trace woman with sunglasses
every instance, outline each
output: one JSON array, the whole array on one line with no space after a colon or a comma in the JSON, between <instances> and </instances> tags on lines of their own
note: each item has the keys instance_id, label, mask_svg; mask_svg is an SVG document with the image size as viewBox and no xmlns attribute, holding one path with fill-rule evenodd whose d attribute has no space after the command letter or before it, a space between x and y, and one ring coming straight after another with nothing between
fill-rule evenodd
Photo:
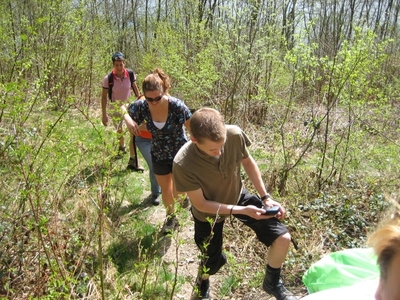
<instances>
[{"instance_id":1,"label":"woman with sunglasses","mask_svg":"<svg viewBox=\"0 0 400 300\"><path fill-rule=\"evenodd\" d=\"M162 70L158 68L144 79L142 86L145 99L137 100L129 105L125 105L121 107L124 113L124 119L131 134L140 135L140 127L137 125L145 122L148 131L152 134L151 151L153 171L161 188L162 196L162 200L167 212L167 217L163 229L163 233L167 234L176 228L179 224L174 213L174 199L180 199L172 179L172 166L174 157L177 152L188 140L183 127L184 125L190 132L190 125L189 120L191 116L191 112L182 100L176 98L169 95L170 84L170 80L167 74Z\"/></svg>"}]
</instances>

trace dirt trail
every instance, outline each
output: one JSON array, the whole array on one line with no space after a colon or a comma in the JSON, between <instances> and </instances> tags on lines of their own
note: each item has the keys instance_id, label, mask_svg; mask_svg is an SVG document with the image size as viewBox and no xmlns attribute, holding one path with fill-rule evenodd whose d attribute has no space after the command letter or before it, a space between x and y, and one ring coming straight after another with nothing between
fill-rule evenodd
<instances>
[{"instance_id":1,"label":"dirt trail","mask_svg":"<svg viewBox=\"0 0 400 300\"><path fill-rule=\"evenodd\" d=\"M193 290L193 285L195 281L198 269L199 263L198 257L199 253L198 249L194 242L193 236L194 232L194 225L190 217L189 220L185 220L183 225L180 226L178 234L174 237L168 238L164 245L164 249L159 249L162 253L164 261L169 262L178 262L178 276L185 278L185 282L175 294L174 299L177 300L190 300ZM231 296L222 298L218 297L219 293L218 291L222 281L226 275L224 268L228 267L229 261L228 264L215 275L210 277L210 283L211 299L216 300L265 300L276 299L267 295L261 288L249 290L247 286L239 287L234 296ZM165 210L161 203L161 205L156 207L149 218L149 222L158 223L165 219ZM177 249L177 244L179 243L178 252Z\"/></svg>"},{"instance_id":2,"label":"dirt trail","mask_svg":"<svg viewBox=\"0 0 400 300\"><path fill-rule=\"evenodd\" d=\"M185 221L185 224L179 227L178 233L166 238L163 244L163 249L160 249L164 261L169 263L178 261L178 276L181 276L185 278L185 282L180 289L175 295L174 299L182 299L189 300L191 296L198 269L198 250L193 239L193 229L194 231L193 223ZM149 222L156 223L162 222L165 218L165 210L161 203L160 205L156 207L149 218Z\"/></svg>"}]
</instances>

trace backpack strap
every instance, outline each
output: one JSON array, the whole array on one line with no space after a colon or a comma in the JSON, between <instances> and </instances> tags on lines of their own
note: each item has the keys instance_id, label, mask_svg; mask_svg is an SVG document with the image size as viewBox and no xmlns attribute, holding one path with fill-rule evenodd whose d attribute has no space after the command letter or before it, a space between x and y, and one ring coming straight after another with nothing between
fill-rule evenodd
<instances>
[{"instance_id":1,"label":"backpack strap","mask_svg":"<svg viewBox=\"0 0 400 300\"><path fill-rule=\"evenodd\" d=\"M128 71L131 83L131 86L134 93L136 94L135 91L134 87L133 89L133 84L134 84L136 80L135 79L135 75L133 71L134 70L128 69L126 70ZM140 98L140 95L134 95L138 98Z\"/></svg>"},{"instance_id":2,"label":"backpack strap","mask_svg":"<svg viewBox=\"0 0 400 300\"><path fill-rule=\"evenodd\" d=\"M133 86L134 81L135 83L134 74L133 70L129 69L127 69L127 70L129 74L129 76L131 83L132 88Z\"/></svg>"}]
</instances>

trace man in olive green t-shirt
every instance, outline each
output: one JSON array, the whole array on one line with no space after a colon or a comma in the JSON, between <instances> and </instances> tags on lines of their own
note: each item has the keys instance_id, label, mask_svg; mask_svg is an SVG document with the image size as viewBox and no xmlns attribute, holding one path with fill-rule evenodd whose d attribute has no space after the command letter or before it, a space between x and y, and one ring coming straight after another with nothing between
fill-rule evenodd
<instances>
[{"instance_id":1,"label":"man in olive green t-shirt","mask_svg":"<svg viewBox=\"0 0 400 300\"><path fill-rule=\"evenodd\" d=\"M191 141L185 144L174 157L173 170L174 181L178 191L186 192L192 203L192 209L195 225L195 242L206 259L203 266L209 271L199 276L197 283L198 294L200 299L209 299L209 276L215 274L226 262L226 255L222 252L224 219L228 216L233 215L256 232L258 239L268 247L270 246L263 288L266 292L274 296L279 300L293 300L298 299L284 287L280 279L281 267L286 257L291 240L288 230L279 220L284 218L285 211L279 203L273 200L267 192L257 165L247 149L251 142L239 127L232 125L225 125L221 114L216 110L209 108L204 108L195 112L191 118ZM251 194L243 187L240 174L241 165L243 167L261 198ZM279 211L273 215L265 215L266 207L278 206ZM214 222L209 222L206 218L212 218Z\"/></svg>"}]
</instances>

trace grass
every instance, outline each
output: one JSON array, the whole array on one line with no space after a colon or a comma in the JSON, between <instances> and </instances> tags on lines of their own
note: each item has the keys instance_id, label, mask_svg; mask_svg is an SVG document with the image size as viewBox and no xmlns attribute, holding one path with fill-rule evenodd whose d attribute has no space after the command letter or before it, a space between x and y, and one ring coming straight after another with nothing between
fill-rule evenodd
<instances>
[{"instance_id":1,"label":"grass","mask_svg":"<svg viewBox=\"0 0 400 300\"><path fill-rule=\"evenodd\" d=\"M178 253L180 249L187 247L188 241L177 235L167 237L160 235L163 218L154 219L155 208L148 197L150 188L147 174L126 172L127 156L120 160L115 160L117 138L112 127L103 127L98 116L89 117L74 109L61 112L34 112L16 134L5 127L0 136L2 142L14 139L1 158L0 173L4 179L0 194L0 296L18 299L28 293L32 299L53 299L86 297L99 300L102 294L101 269L104 277L103 287L107 299L168 299L177 294L188 281L192 281L196 274L179 275L181 267L176 257L168 261L164 259L165 250ZM310 149L299 164L289 171L284 192L278 190L284 161L279 137L267 125L263 131L252 130L250 125L246 129L254 143L249 149L260 167L261 172L270 192L286 208L288 217L284 220L300 247L297 251L291 247L282 273L287 286L301 294L306 292L300 278L311 264L327 253L347 248L364 247L369 233L393 210L392 202L398 198L400 166L398 160L400 153L398 132L391 132L391 141L358 129L347 150L336 139L337 151L327 152L327 166L321 174L326 183L322 189L317 189L316 181L321 160L320 142ZM229 261L222 269L218 287L220 299L240 294L251 294L253 290L259 288L268 256L266 247L257 241L253 233L236 221L226 222L224 247ZM178 213L183 229L192 226L188 210L180 209ZM299 132L287 132L296 146L305 135L300 132L303 128L293 128ZM287 151L290 163L296 160L299 151ZM265 136L278 138L274 143L265 144ZM248 179L244 177L246 188L253 189ZM332 169L340 173L333 176Z\"/></svg>"}]
</instances>

